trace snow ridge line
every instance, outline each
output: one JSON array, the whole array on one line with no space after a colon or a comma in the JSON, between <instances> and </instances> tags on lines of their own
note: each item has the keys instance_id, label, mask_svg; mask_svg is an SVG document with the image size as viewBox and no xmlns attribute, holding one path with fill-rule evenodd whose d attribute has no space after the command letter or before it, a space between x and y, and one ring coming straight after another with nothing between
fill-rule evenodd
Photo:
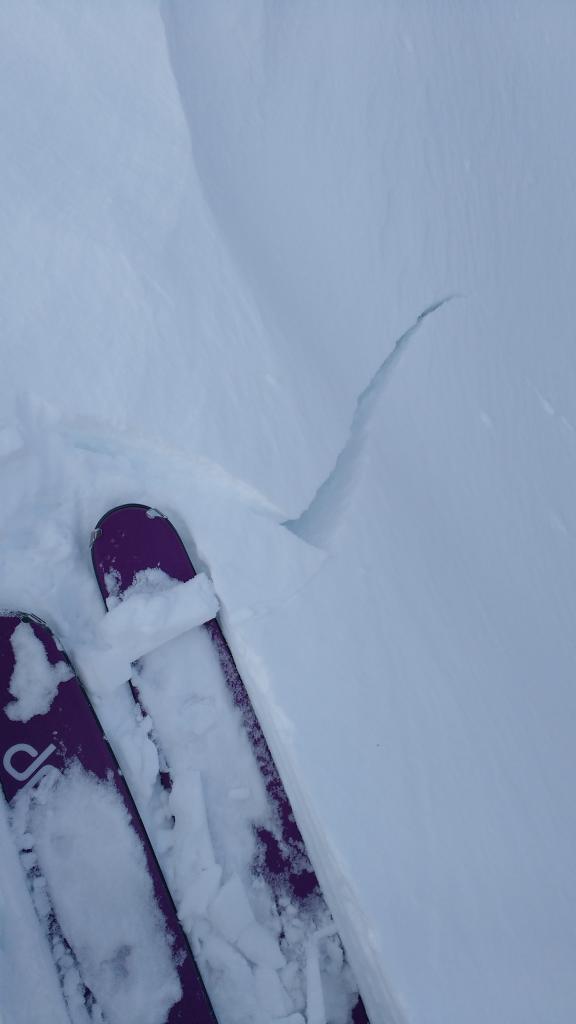
<instances>
[{"instance_id":1,"label":"snow ridge line","mask_svg":"<svg viewBox=\"0 0 576 1024\"><path fill-rule=\"evenodd\" d=\"M456 294L450 294L424 308L411 325L396 341L392 349L377 369L368 383L358 397L346 439L337 457L332 469L319 486L307 507L294 519L284 521L283 525L304 540L321 547L328 544L331 536L343 514L364 454L363 449L369 421L390 376L405 350L426 319L447 304L460 296Z\"/></svg>"}]
</instances>

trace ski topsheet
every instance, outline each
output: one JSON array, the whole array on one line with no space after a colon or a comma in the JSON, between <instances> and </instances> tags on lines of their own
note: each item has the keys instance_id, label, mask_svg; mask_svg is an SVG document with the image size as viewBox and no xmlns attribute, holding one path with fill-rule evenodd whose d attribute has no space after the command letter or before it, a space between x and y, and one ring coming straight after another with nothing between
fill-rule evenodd
<instances>
[{"instance_id":1,"label":"ski topsheet","mask_svg":"<svg viewBox=\"0 0 576 1024\"><path fill-rule=\"evenodd\" d=\"M215 1024L215 1018L188 943L136 807L92 707L65 653L46 624L32 616L12 611L0 616L0 779L33 901L51 948L70 1020L75 1024Z\"/></svg>"},{"instance_id":2,"label":"ski topsheet","mask_svg":"<svg viewBox=\"0 0 576 1024\"><path fill-rule=\"evenodd\" d=\"M257 764L272 814L253 824L256 851L250 871L276 894L278 906L289 906L295 920L306 907L322 906L324 910L317 914L318 935L326 934L333 946L323 954L328 966L328 981L341 970L337 965L341 950L322 897L318 881L309 859L289 801L249 697L217 620L212 618L201 628L208 634L217 668L224 680L228 698L237 710ZM194 566L176 529L162 513L145 505L129 504L112 509L97 524L92 537L92 560L100 590L108 609L118 608L122 601L162 586L162 580L186 583L196 576ZM316 965L307 963L308 989L306 1004L307 1019L316 1021L346 1020L361 1024L368 1020L360 998L348 996L348 1010L342 1008L346 1000L336 993L333 1003L340 1008L331 1015L324 1001L318 960L321 943L316 943ZM152 689L149 679L145 690L146 657L133 674L133 694L145 714L155 720L154 695L163 684L161 653L159 649L159 669L155 670ZM162 747L160 730L160 759L165 767L163 783L170 790L170 761ZM191 650L184 674L193 680L195 669ZM285 938L287 915L281 915L281 939ZM214 907L220 898L217 884L211 896ZM314 943L306 940L309 958ZM261 962L248 950L248 957L255 963ZM270 957L262 962L278 967ZM208 887L210 876L208 871L205 876ZM292 1019L303 1021L299 1013ZM341 983L336 980L334 992Z\"/></svg>"}]
</instances>

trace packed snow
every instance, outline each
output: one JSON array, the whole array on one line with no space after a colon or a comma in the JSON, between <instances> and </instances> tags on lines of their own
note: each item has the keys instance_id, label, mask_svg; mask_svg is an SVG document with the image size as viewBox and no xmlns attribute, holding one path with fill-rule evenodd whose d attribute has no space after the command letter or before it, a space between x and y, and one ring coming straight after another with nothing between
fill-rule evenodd
<instances>
[{"instance_id":1,"label":"packed snow","mask_svg":"<svg viewBox=\"0 0 576 1024\"><path fill-rule=\"evenodd\" d=\"M63 660L54 665L49 662L42 644L35 636L29 623L21 622L15 629L10 639L15 659L15 667L11 677L9 689L14 699L5 706L4 711L8 718L14 721L26 722L35 715L44 714L48 711L57 692L59 684L71 678L72 673L69 664Z\"/></svg>"},{"instance_id":2,"label":"packed snow","mask_svg":"<svg viewBox=\"0 0 576 1024\"><path fill-rule=\"evenodd\" d=\"M181 995L180 981L173 962L169 936L160 913L155 904L153 888L141 846L129 822L128 815L116 790L73 764L63 775L54 769L33 786L24 787L15 798L12 812L24 867L37 866L41 875L35 878L37 899L39 886L44 886L44 900L52 904L56 918L79 962L80 976L93 994L110 1024L164 1024L168 1011Z\"/></svg>"},{"instance_id":3,"label":"packed snow","mask_svg":"<svg viewBox=\"0 0 576 1024\"><path fill-rule=\"evenodd\" d=\"M221 992L220 1024L350 1024L329 979L356 978L372 1024L564 1023L576 1014L576 818L574 812L576 367L572 323L576 247L574 11L563 3L440 3L230 0L215 4L19 0L0 9L0 249L2 330L0 392L0 607L32 611L52 624L82 675L146 818L213 987ZM142 501L169 514L217 596L224 629L270 744L334 918L297 939L307 952L294 971L281 965L266 898L257 901L250 878L250 813L263 813L257 779L205 661L196 627L146 654L138 678L151 700L149 717L135 711L124 682L131 656L120 636L138 626L138 605L103 638L105 615L89 562L89 533L109 506ZM0 1014L11 1024L65 1024L66 1013L2 807L0 811ZM169 798L159 792L155 729L172 745L178 778ZM50 696L43 683L33 698L16 690L17 708ZM214 787L219 729L225 750ZM152 684L162 669L167 689Z\"/></svg>"}]
</instances>

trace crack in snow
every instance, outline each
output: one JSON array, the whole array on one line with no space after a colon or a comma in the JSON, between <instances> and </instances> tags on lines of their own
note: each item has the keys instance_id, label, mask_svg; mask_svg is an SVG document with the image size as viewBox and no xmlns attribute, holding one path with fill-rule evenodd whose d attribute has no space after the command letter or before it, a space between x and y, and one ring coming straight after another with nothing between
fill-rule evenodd
<instances>
[{"instance_id":1,"label":"crack in snow","mask_svg":"<svg viewBox=\"0 0 576 1024\"><path fill-rule=\"evenodd\" d=\"M319 547L326 544L343 513L364 453L365 440L370 419L388 379L409 343L427 318L460 295L450 294L426 307L407 330L397 339L392 349L377 369L357 400L347 437L337 457L332 469L319 486L309 504L297 518L285 521L283 525L302 539Z\"/></svg>"}]
</instances>

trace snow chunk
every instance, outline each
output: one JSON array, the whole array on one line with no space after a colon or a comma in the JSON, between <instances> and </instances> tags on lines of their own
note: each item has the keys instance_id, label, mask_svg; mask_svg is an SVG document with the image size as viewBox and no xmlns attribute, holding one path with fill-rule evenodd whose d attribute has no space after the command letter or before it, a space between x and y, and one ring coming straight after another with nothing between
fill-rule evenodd
<instances>
[{"instance_id":1,"label":"snow chunk","mask_svg":"<svg viewBox=\"0 0 576 1024\"><path fill-rule=\"evenodd\" d=\"M313 939L308 943L306 962L307 1000L307 1018L310 1024L325 1024L326 1014L320 968L317 942Z\"/></svg>"},{"instance_id":2,"label":"snow chunk","mask_svg":"<svg viewBox=\"0 0 576 1024\"><path fill-rule=\"evenodd\" d=\"M215 932L208 931L203 937L202 945L203 953L210 968L208 977L212 976L215 982L212 986L212 996L217 1019L223 1022L228 1021L232 1024L244 1024L248 1022L255 1024L268 1024L268 1019L259 1013L255 1001L253 973L250 966L237 950Z\"/></svg>"},{"instance_id":3,"label":"snow chunk","mask_svg":"<svg viewBox=\"0 0 576 1024\"><path fill-rule=\"evenodd\" d=\"M122 601L109 610L100 627L100 634L104 641L129 653L129 660L134 661L175 637L215 617L219 607L212 583L205 574L199 574L189 581L183 582L174 581L159 569L150 569L138 574Z\"/></svg>"},{"instance_id":4,"label":"snow chunk","mask_svg":"<svg viewBox=\"0 0 576 1024\"><path fill-rule=\"evenodd\" d=\"M88 643L80 643L68 642L69 649L81 678L89 684L90 694L102 697L126 683L132 676L132 666L129 653L119 648L105 647L96 639Z\"/></svg>"},{"instance_id":5,"label":"snow chunk","mask_svg":"<svg viewBox=\"0 0 576 1024\"><path fill-rule=\"evenodd\" d=\"M255 921L242 931L236 942L237 947L250 961L256 965L278 970L285 966L286 961L276 940L271 933L256 921Z\"/></svg>"},{"instance_id":6,"label":"snow chunk","mask_svg":"<svg viewBox=\"0 0 576 1024\"><path fill-rule=\"evenodd\" d=\"M259 1004L263 1007L274 1020L289 1013L291 1008L288 996L275 970L268 967L255 967L254 975Z\"/></svg>"},{"instance_id":7,"label":"snow chunk","mask_svg":"<svg viewBox=\"0 0 576 1024\"><path fill-rule=\"evenodd\" d=\"M215 617L220 608L212 584L205 574L198 574L191 580L184 582L174 580L157 567L137 572L134 582L122 599L117 595L118 587L112 574L108 574L107 581L111 594L107 602L109 610L102 618L92 635L81 642L69 641L69 648L82 677L89 682L90 692L102 696L124 684L132 675L132 664L162 645ZM209 728L211 712L206 705L198 722L198 732Z\"/></svg>"},{"instance_id":8,"label":"snow chunk","mask_svg":"<svg viewBox=\"0 0 576 1024\"><path fill-rule=\"evenodd\" d=\"M242 930L252 924L254 920L254 915L241 880L235 875L225 883L210 907L210 919L215 926L228 941L235 944Z\"/></svg>"},{"instance_id":9,"label":"snow chunk","mask_svg":"<svg viewBox=\"0 0 576 1024\"><path fill-rule=\"evenodd\" d=\"M276 969L282 968L285 964L285 960L274 937L257 922L249 902L243 885L238 876L233 876L221 889L209 908L209 915L212 922L225 938L234 945L255 965Z\"/></svg>"},{"instance_id":10,"label":"snow chunk","mask_svg":"<svg viewBox=\"0 0 576 1024\"><path fill-rule=\"evenodd\" d=\"M173 1004L181 998L181 985L172 959L171 942L155 899L142 845L132 828L126 808L113 785L101 781L75 763L64 775L53 770L35 787L22 789L15 800L13 819L14 831L34 836L35 850L47 893L61 927L79 961L81 972L110 1024L164 1024Z\"/></svg>"},{"instance_id":11,"label":"snow chunk","mask_svg":"<svg viewBox=\"0 0 576 1024\"><path fill-rule=\"evenodd\" d=\"M16 661L10 683L10 692L15 699L5 707L5 713L10 720L27 722L34 716L47 713L55 697L60 683L73 678L73 672L67 661L61 661L54 665L49 662L43 645L38 639L29 623L21 622L16 627L10 639Z\"/></svg>"},{"instance_id":12,"label":"snow chunk","mask_svg":"<svg viewBox=\"0 0 576 1024\"><path fill-rule=\"evenodd\" d=\"M174 779L169 801L170 809L175 819L175 835L178 840L182 832L186 840L176 846L174 852L174 872L182 895L179 907L180 919L187 925L191 923L195 915L205 914L208 905L218 891L221 881L222 869L216 862L208 825L202 780L199 772L190 772L187 777Z\"/></svg>"}]
</instances>

